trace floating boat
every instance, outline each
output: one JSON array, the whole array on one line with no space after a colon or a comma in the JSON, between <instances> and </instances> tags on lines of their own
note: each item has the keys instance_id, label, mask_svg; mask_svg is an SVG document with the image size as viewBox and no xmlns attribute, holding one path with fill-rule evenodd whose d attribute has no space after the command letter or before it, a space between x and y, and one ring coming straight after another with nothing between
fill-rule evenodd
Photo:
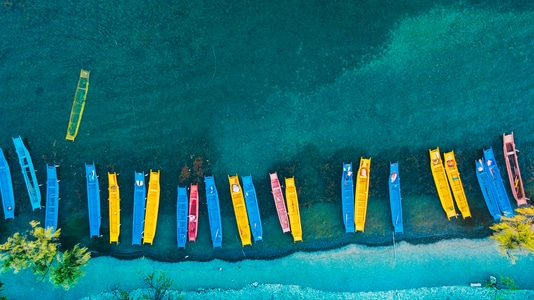
<instances>
[{"instance_id":1,"label":"floating boat","mask_svg":"<svg viewBox=\"0 0 534 300\"><path fill-rule=\"evenodd\" d=\"M145 207L146 201L146 193L145 176L144 172L135 172L134 195L133 219L132 238L132 245L141 245L142 241L144 226Z\"/></svg>"},{"instance_id":2,"label":"floating boat","mask_svg":"<svg viewBox=\"0 0 534 300\"><path fill-rule=\"evenodd\" d=\"M219 199L218 194L213 176L205 176L206 199L207 199L208 212L212 242L214 248L218 247L222 247L222 227L221 220Z\"/></svg>"},{"instance_id":3,"label":"floating boat","mask_svg":"<svg viewBox=\"0 0 534 300\"><path fill-rule=\"evenodd\" d=\"M371 158L367 159L361 158L360 161L360 165L357 176L355 195L355 230L358 231L364 232L365 225L366 219L366 215L368 200L368 195L370 175L370 170Z\"/></svg>"},{"instance_id":4,"label":"floating boat","mask_svg":"<svg viewBox=\"0 0 534 300\"><path fill-rule=\"evenodd\" d=\"M188 232L188 206L187 187L178 187L177 206L177 248L185 248L187 240Z\"/></svg>"},{"instance_id":5,"label":"floating boat","mask_svg":"<svg viewBox=\"0 0 534 300\"><path fill-rule=\"evenodd\" d=\"M109 215L110 237L110 244L114 242L117 243L119 242L120 228L120 192L117 179L117 174L108 172L108 176L109 206Z\"/></svg>"},{"instance_id":6,"label":"floating boat","mask_svg":"<svg viewBox=\"0 0 534 300\"><path fill-rule=\"evenodd\" d=\"M55 165L47 165L47 185L46 204L45 217L44 228L51 228L54 233L57 229L58 219L58 215L59 191L59 182L57 176L57 171Z\"/></svg>"},{"instance_id":7,"label":"floating boat","mask_svg":"<svg viewBox=\"0 0 534 300\"><path fill-rule=\"evenodd\" d=\"M502 216L497 200L497 196L492 177L489 170L486 166L485 162L482 158L475 161L477 178L485 201L489 211L491 215L495 221L500 221Z\"/></svg>"},{"instance_id":8,"label":"floating boat","mask_svg":"<svg viewBox=\"0 0 534 300\"><path fill-rule=\"evenodd\" d=\"M449 185L438 147L433 150L429 150L430 156L430 165L435 184L441 204L445 212L448 219L450 220L451 217L457 217L457 213L454 205L453 198Z\"/></svg>"},{"instance_id":9,"label":"floating boat","mask_svg":"<svg viewBox=\"0 0 534 300\"><path fill-rule=\"evenodd\" d=\"M145 215L144 233L143 240L143 244L152 244L155 237L157 224L159 206L160 194L160 171L155 172L151 170L150 174L147 199Z\"/></svg>"},{"instance_id":10,"label":"floating boat","mask_svg":"<svg viewBox=\"0 0 534 300\"><path fill-rule=\"evenodd\" d=\"M92 164L85 164L86 175L87 185L88 209L90 230L90 237L97 236L95 237L100 237L101 216L100 199L100 193L99 186L98 177L96 173L96 169L94 163Z\"/></svg>"},{"instance_id":11,"label":"floating boat","mask_svg":"<svg viewBox=\"0 0 534 300\"><path fill-rule=\"evenodd\" d=\"M515 146L513 131L510 135L503 134L503 151L505 160L511 189L514 197L518 206L522 206L527 204L528 199L525 195L522 179L518 162L517 153Z\"/></svg>"},{"instance_id":12,"label":"floating boat","mask_svg":"<svg viewBox=\"0 0 534 300\"><path fill-rule=\"evenodd\" d=\"M230 191L235 214L238 231L241 239L242 246L252 245L250 228L243 194L241 186L239 181L237 173L235 176L228 176L230 187Z\"/></svg>"},{"instance_id":13,"label":"floating boat","mask_svg":"<svg viewBox=\"0 0 534 300\"><path fill-rule=\"evenodd\" d=\"M263 232L260 214L258 202L256 192L253 183L251 175L242 177L243 187L246 205L249 221L253 238L255 242L263 240Z\"/></svg>"},{"instance_id":14,"label":"floating boat","mask_svg":"<svg viewBox=\"0 0 534 300\"><path fill-rule=\"evenodd\" d=\"M32 207L32 210L34 210L41 207L41 196L33 164L29 153L25 146L21 137L13 138L13 139L20 164L26 185Z\"/></svg>"},{"instance_id":15,"label":"floating boat","mask_svg":"<svg viewBox=\"0 0 534 300\"><path fill-rule=\"evenodd\" d=\"M302 241L302 231L301 222L297 192L295 184L294 177L289 178L285 178L286 192L286 197L288 212L289 220L291 228L291 232L294 240L293 242Z\"/></svg>"},{"instance_id":16,"label":"floating boat","mask_svg":"<svg viewBox=\"0 0 534 300\"><path fill-rule=\"evenodd\" d=\"M283 233L290 232L290 226L288 217L288 213L286 207L282 191L280 183L276 172L274 173L270 173L271 188L279 220Z\"/></svg>"},{"instance_id":17,"label":"floating boat","mask_svg":"<svg viewBox=\"0 0 534 300\"><path fill-rule=\"evenodd\" d=\"M464 219L471 216L470 210L461 179L454 153L453 151L444 153L445 163L445 168L446 172L449 182L456 204Z\"/></svg>"},{"instance_id":18,"label":"floating boat","mask_svg":"<svg viewBox=\"0 0 534 300\"><path fill-rule=\"evenodd\" d=\"M403 225L402 206L402 202L400 184L399 169L398 162L390 163L390 174L388 184L389 182L389 190L392 221L394 228L394 233L403 233Z\"/></svg>"},{"instance_id":19,"label":"floating boat","mask_svg":"<svg viewBox=\"0 0 534 300\"><path fill-rule=\"evenodd\" d=\"M0 149L0 191L3 204L3 208L5 219L14 219L14 215L15 205L13 187L9 165L8 164L3 153L2 149Z\"/></svg>"},{"instance_id":20,"label":"floating boat","mask_svg":"<svg viewBox=\"0 0 534 300\"><path fill-rule=\"evenodd\" d=\"M77 134L82 117L84 109L87 94L89 86L89 79L90 71L85 70L81 69L80 76L74 98L73 105L71 111L70 118L67 131L66 140L74 141Z\"/></svg>"},{"instance_id":21,"label":"floating boat","mask_svg":"<svg viewBox=\"0 0 534 300\"><path fill-rule=\"evenodd\" d=\"M505 189L503 181L501 176L500 171L496 163L496 160L491 146L489 149L484 149L483 151L485 162L485 168L487 168L488 172L491 176L493 184L493 191L498 204L500 210L502 214L506 217L510 217L514 216L514 212L511 206L511 204Z\"/></svg>"},{"instance_id":22,"label":"floating boat","mask_svg":"<svg viewBox=\"0 0 534 300\"><path fill-rule=\"evenodd\" d=\"M198 214L199 210L198 191L198 184L191 184L190 187L189 209L188 220L188 241L196 241L198 230Z\"/></svg>"},{"instance_id":23,"label":"floating boat","mask_svg":"<svg viewBox=\"0 0 534 300\"><path fill-rule=\"evenodd\" d=\"M352 233L355 231L354 224L355 226L354 217L354 191L353 174L352 163L343 164L343 172L341 182L342 206L343 220L345 227L346 233Z\"/></svg>"}]
</instances>

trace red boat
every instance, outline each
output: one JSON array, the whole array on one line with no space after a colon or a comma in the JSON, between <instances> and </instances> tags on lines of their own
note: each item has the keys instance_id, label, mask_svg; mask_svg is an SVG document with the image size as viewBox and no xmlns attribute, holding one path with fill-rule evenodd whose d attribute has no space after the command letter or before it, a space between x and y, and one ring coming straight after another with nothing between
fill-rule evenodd
<instances>
[{"instance_id":1,"label":"red boat","mask_svg":"<svg viewBox=\"0 0 534 300\"><path fill-rule=\"evenodd\" d=\"M188 224L188 237L189 241L196 241L198 229L198 184L191 184L190 189L189 207Z\"/></svg>"},{"instance_id":2,"label":"red boat","mask_svg":"<svg viewBox=\"0 0 534 300\"><path fill-rule=\"evenodd\" d=\"M517 157L517 151L515 147L513 132L510 135L503 134L503 151L507 169L511 189L515 199L518 206L526 205L528 199L525 195Z\"/></svg>"},{"instance_id":3,"label":"red boat","mask_svg":"<svg viewBox=\"0 0 534 300\"><path fill-rule=\"evenodd\" d=\"M289 232L290 228L287 211L282 191L278 177L276 172L274 173L270 173L270 176L272 192L277 211L278 216L279 218L280 224L284 233Z\"/></svg>"}]
</instances>

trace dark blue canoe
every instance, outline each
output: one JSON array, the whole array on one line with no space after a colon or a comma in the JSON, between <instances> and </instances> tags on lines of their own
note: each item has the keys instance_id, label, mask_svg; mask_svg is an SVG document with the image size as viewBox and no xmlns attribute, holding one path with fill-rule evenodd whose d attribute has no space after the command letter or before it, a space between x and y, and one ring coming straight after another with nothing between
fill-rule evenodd
<instances>
[{"instance_id":1,"label":"dark blue canoe","mask_svg":"<svg viewBox=\"0 0 534 300\"><path fill-rule=\"evenodd\" d=\"M146 199L146 193L145 176L144 172L135 172L134 195L133 219L132 238L132 245L141 245L143 236L144 224L145 211Z\"/></svg>"},{"instance_id":2,"label":"dark blue canoe","mask_svg":"<svg viewBox=\"0 0 534 300\"><path fill-rule=\"evenodd\" d=\"M483 149L485 162L484 167L486 168L492 179L491 182L493 182L492 188L492 192L496 195L496 199L500 210L505 217L510 217L514 216L514 212L511 206L510 201L506 192L505 188L498 166L497 166L494 154L491 147L488 149Z\"/></svg>"},{"instance_id":3,"label":"dark blue canoe","mask_svg":"<svg viewBox=\"0 0 534 300\"><path fill-rule=\"evenodd\" d=\"M476 171L477 178L485 201L489 212L495 221L500 221L502 215L497 202L497 196L493 186L494 183L488 168L485 167L486 161L482 158L475 161Z\"/></svg>"},{"instance_id":4,"label":"dark blue canoe","mask_svg":"<svg viewBox=\"0 0 534 300\"><path fill-rule=\"evenodd\" d=\"M51 227L56 232L58 221L58 216L59 192L59 182L57 176L57 171L55 165L47 165L47 183L46 206L45 217L44 228L48 228Z\"/></svg>"},{"instance_id":5,"label":"dark blue canoe","mask_svg":"<svg viewBox=\"0 0 534 300\"><path fill-rule=\"evenodd\" d=\"M185 248L187 240L188 234L188 206L187 187L178 187L177 206L177 248Z\"/></svg>"},{"instance_id":6,"label":"dark blue canoe","mask_svg":"<svg viewBox=\"0 0 534 300\"><path fill-rule=\"evenodd\" d=\"M222 227L221 220L219 199L218 194L213 176L204 176L205 181L206 197L208 209L208 214L210 226L210 230L212 239L213 247L222 247Z\"/></svg>"},{"instance_id":7,"label":"dark blue canoe","mask_svg":"<svg viewBox=\"0 0 534 300\"><path fill-rule=\"evenodd\" d=\"M246 204L247 213L252 234L255 242L263 240L263 232L260 214L258 202L255 187L254 187L251 175L247 176L242 177L244 196Z\"/></svg>"},{"instance_id":8,"label":"dark blue canoe","mask_svg":"<svg viewBox=\"0 0 534 300\"><path fill-rule=\"evenodd\" d=\"M346 233L354 233L355 229L354 214L354 201L355 203L354 191L353 174L352 163L343 164L343 172L341 182L342 204L343 221L345 226Z\"/></svg>"},{"instance_id":9,"label":"dark blue canoe","mask_svg":"<svg viewBox=\"0 0 534 300\"><path fill-rule=\"evenodd\" d=\"M9 166L5 157L3 153L2 149L0 149L0 192L3 204L3 208L5 219L14 219L15 202L14 197L13 187L11 175Z\"/></svg>"},{"instance_id":10,"label":"dark blue canoe","mask_svg":"<svg viewBox=\"0 0 534 300\"><path fill-rule=\"evenodd\" d=\"M94 163L92 164L85 164L87 185L88 212L89 217L90 233L90 237L97 236L95 237L100 237L101 216L100 199L98 177L96 173L96 169Z\"/></svg>"},{"instance_id":11,"label":"dark blue canoe","mask_svg":"<svg viewBox=\"0 0 534 300\"><path fill-rule=\"evenodd\" d=\"M399 170L398 162L392 163L390 161L390 168L389 185L390 205L391 207L392 221L394 228L395 233L403 233L403 227L402 204Z\"/></svg>"}]
</instances>

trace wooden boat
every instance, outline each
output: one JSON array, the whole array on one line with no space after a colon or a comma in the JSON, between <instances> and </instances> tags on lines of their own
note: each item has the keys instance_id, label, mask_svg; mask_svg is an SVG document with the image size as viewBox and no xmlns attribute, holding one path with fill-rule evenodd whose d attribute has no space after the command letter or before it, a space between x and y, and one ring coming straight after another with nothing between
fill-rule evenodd
<instances>
[{"instance_id":1,"label":"wooden boat","mask_svg":"<svg viewBox=\"0 0 534 300\"><path fill-rule=\"evenodd\" d=\"M96 169L94 163L92 164L85 164L87 186L88 208L90 231L90 237L97 236L95 237L100 237L101 216L100 197L100 192L99 188L98 177L96 173Z\"/></svg>"},{"instance_id":2,"label":"wooden boat","mask_svg":"<svg viewBox=\"0 0 534 300\"><path fill-rule=\"evenodd\" d=\"M260 214L258 202L256 192L253 183L251 175L242 177L244 194L249 221L251 228L252 235L255 242L263 240L263 232Z\"/></svg>"},{"instance_id":3,"label":"wooden boat","mask_svg":"<svg viewBox=\"0 0 534 300\"><path fill-rule=\"evenodd\" d=\"M13 187L11 175L9 166L5 157L2 149L0 149L0 193L2 200L3 204L3 208L5 219L14 219L14 215L15 205Z\"/></svg>"},{"instance_id":4,"label":"wooden boat","mask_svg":"<svg viewBox=\"0 0 534 300\"><path fill-rule=\"evenodd\" d=\"M454 153L453 151L449 152L444 152L445 168L448 179L456 204L464 219L471 216L471 215L467 199L464 190Z\"/></svg>"},{"instance_id":5,"label":"wooden boat","mask_svg":"<svg viewBox=\"0 0 534 300\"><path fill-rule=\"evenodd\" d=\"M286 192L285 194L287 203L288 213L292 236L293 236L294 242L302 241L302 231L301 222L297 192L295 184L294 177L289 178L285 178Z\"/></svg>"},{"instance_id":6,"label":"wooden boat","mask_svg":"<svg viewBox=\"0 0 534 300\"><path fill-rule=\"evenodd\" d=\"M485 168L487 168L488 172L491 176L493 184L493 191L498 204L500 210L502 214L506 217L510 217L514 216L514 212L511 206L510 201L506 192L504 184L501 176L500 171L496 163L496 160L491 146L489 149L485 149L483 150L485 162Z\"/></svg>"},{"instance_id":7,"label":"wooden boat","mask_svg":"<svg viewBox=\"0 0 534 300\"><path fill-rule=\"evenodd\" d=\"M57 171L55 165L47 165L47 187L46 204L45 217L44 228L52 228L54 233L57 229L58 220L59 188L59 182L57 176Z\"/></svg>"},{"instance_id":8,"label":"wooden boat","mask_svg":"<svg viewBox=\"0 0 534 300\"><path fill-rule=\"evenodd\" d=\"M448 219L450 220L451 217L457 217L457 213L454 205L453 198L449 185L438 147L433 150L429 150L430 154L430 165L435 184L441 204L445 212Z\"/></svg>"},{"instance_id":9,"label":"wooden boat","mask_svg":"<svg viewBox=\"0 0 534 300\"><path fill-rule=\"evenodd\" d=\"M498 222L502 216L497 200L496 189L495 191L493 180L489 170L486 165L485 161L481 158L475 161L476 171L477 178L485 201L489 211L494 220Z\"/></svg>"},{"instance_id":10,"label":"wooden boat","mask_svg":"<svg viewBox=\"0 0 534 300\"><path fill-rule=\"evenodd\" d=\"M235 214L238 231L241 239L242 246L252 245L250 228L243 194L241 186L239 181L237 173L235 176L228 176L230 187L230 191Z\"/></svg>"},{"instance_id":11,"label":"wooden boat","mask_svg":"<svg viewBox=\"0 0 534 300\"><path fill-rule=\"evenodd\" d=\"M155 172L151 170L150 173L148 190L147 201L146 205L143 244L152 244L155 237L157 224L159 206L160 194L160 171Z\"/></svg>"},{"instance_id":12,"label":"wooden boat","mask_svg":"<svg viewBox=\"0 0 534 300\"><path fill-rule=\"evenodd\" d=\"M367 159L361 158L360 160L360 164L357 176L355 195L355 230L358 231L364 232L366 218L366 214L368 201L368 195L370 175L370 170L371 158Z\"/></svg>"},{"instance_id":13,"label":"wooden boat","mask_svg":"<svg viewBox=\"0 0 534 300\"><path fill-rule=\"evenodd\" d=\"M132 240L132 245L141 245L142 241L144 226L145 209L146 201L146 193L145 176L144 172L135 172L134 177L135 177L134 190L134 198L133 217Z\"/></svg>"},{"instance_id":14,"label":"wooden boat","mask_svg":"<svg viewBox=\"0 0 534 300\"><path fill-rule=\"evenodd\" d=\"M390 168L389 185L390 205L391 209L392 221L395 233L403 233L403 225L402 206L402 202L400 184L399 167L398 162L390 163Z\"/></svg>"},{"instance_id":15,"label":"wooden boat","mask_svg":"<svg viewBox=\"0 0 534 300\"><path fill-rule=\"evenodd\" d=\"M189 210L188 219L188 241L196 241L198 230L198 215L199 211L198 188L198 184L190 184L190 194L188 212Z\"/></svg>"},{"instance_id":16,"label":"wooden boat","mask_svg":"<svg viewBox=\"0 0 534 300\"><path fill-rule=\"evenodd\" d=\"M187 187L178 187L177 206L177 248L185 248L188 235L188 206Z\"/></svg>"},{"instance_id":17,"label":"wooden boat","mask_svg":"<svg viewBox=\"0 0 534 300\"><path fill-rule=\"evenodd\" d=\"M352 233L355 231L354 212L354 191L353 174L352 163L343 164L343 172L341 180L342 209L343 216L343 220L345 227L346 233Z\"/></svg>"},{"instance_id":18,"label":"wooden boat","mask_svg":"<svg viewBox=\"0 0 534 300\"><path fill-rule=\"evenodd\" d=\"M32 210L34 210L41 207L41 196L33 164L29 153L23 142L22 138L20 136L13 139L21 168L32 207Z\"/></svg>"},{"instance_id":19,"label":"wooden boat","mask_svg":"<svg viewBox=\"0 0 534 300\"><path fill-rule=\"evenodd\" d=\"M212 243L214 248L218 247L222 247L222 229L220 209L219 199L218 194L213 176L205 176L205 181L206 195L208 210L208 214L210 225L210 230L212 239Z\"/></svg>"},{"instance_id":20,"label":"wooden boat","mask_svg":"<svg viewBox=\"0 0 534 300\"><path fill-rule=\"evenodd\" d=\"M109 198L108 197L109 204L109 215L110 237L110 244L114 242L117 243L119 242L120 228L121 225L120 220L120 192L117 179L117 173L108 173L108 184Z\"/></svg>"},{"instance_id":21,"label":"wooden boat","mask_svg":"<svg viewBox=\"0 0 534 300\"><path fill-rule=\"evenodd\" d=\"M515 146L513 131L510 135L503 134L503 151L505 160L511 189L514 197L518 206L527 205L527 201L528 199L525 195L522 179L518 162L517 153Z\"/></svg>"},{"instance_id":22,"label":"wooden boat","mask_svg":"<svg viewBox=\"0 0 534 300\"><path fill-rule=\"evenodd\" d=\"M280 183L276 172L274 173L270 173L271 188L279 220L283 233L290 232L290 226L286 207Z\"/></svg>"},{"instance_id":23,"label":"wooden boat","mask_svg":"<svg viewBox=\"0 0 534 300\"><path fill-rule=\"evenodd\" d=\"M89 86L89 79L90 71L85 70L81 68L80 76L74 98L73 105L71 111L70 118L67 131L66 140L74 141L78 132L79 127L82 117L84 109L87 94Z\"/></svg>"}]
</instances>

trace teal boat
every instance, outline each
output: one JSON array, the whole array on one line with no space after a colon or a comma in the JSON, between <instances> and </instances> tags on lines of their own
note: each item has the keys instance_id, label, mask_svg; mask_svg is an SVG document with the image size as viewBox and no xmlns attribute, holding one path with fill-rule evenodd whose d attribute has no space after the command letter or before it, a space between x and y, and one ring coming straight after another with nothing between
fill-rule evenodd
<instances>
[{"instance_id":1,"label":"teal boat","mask_svg":"<svg viewBox=\"0 0 534 300\"><path fill-rule=\"evenodd\" d=\"M188 237L188 206L187 187L178 187L177 206L177 248L185 248Z\"/></svg>"},{"instance_id":2,"label":"teal boat","mask_svg":"<svg viewBox=\"0 0 534 300\"><path fill-rule=\"evenodd\" d=\"M142 241L144 226L145 209L146 201L146 195L145 176L144 172L135 172L134 197L133 217L132 240L132 245L141 245Z\"/></svg>"},{"instance_id":3,"label":"teal boat","mask_svg":"<svg viewBox=\"0 0 534 300\"><path fill-rule=\"evenodd\" d=\"M13 138L13 140L22 170L26 186L29 196L32 207L32 210L34 210L41 207L41 196L36 176L34 167L29 153L23 142L22 138L20 137Z\"/></svg>"},{"instance_id":4,"label":"teal boat","mask_svg":"<svg viewBox=\"0 0 534 300\"><path fill-rule=\"evenodd\" d=\"M213 176L205 176L205 181L206 197L208 209L208 214L213 247L222 247L222 227L221 220L219 199L218 194Z\"/></svg>"},{"instance_id":5,"label":"teal boat","mask_svg":"<svg viewBox=\"0 0 534 300\"><path fill-rule=\"evenodd\" d=\"M403 233L403 227L402 204L399 170L398 162L392 163L390 161L390 167L389 188L390 202L392 218L392 221L394 228L395 233Z\"/></svg>"},{"instance_id":6,"label":"teal boat","mask_svg":"<svg viewBox=\"0 0 534 300\"><path fill-rule=\"evenodd\" d=\"M90 233L90 237L97 236L95 237L100 237L101 216L100 199L98 177L96 173L96 169L94 163L92 164L85 164L87 185L88 211L89 217Z\"/></svg>"},{"instance_id":7,"label":"teal boat","mask_svg":"<svg viewBox=\"0 0 534 300\"><path fill-rule=\"evenodd\" d=\"M258 202L256 192L253 183L251 175L247 176L242 177L244 196L246 204L247 213L252 234L255 242L263 240L263 232Z\"/></svg>"},{"instance_id":8,"label":"teal boat","mask_svg":"<svg viewBox=\"0 0 534 300\"><path fill-rule=\"evenodd\" d=\"M355 208L354 205L354 191L353 174L352 163L343 164L343 171L341 183L342 205L343 220L345 227L345 233L354 233L355 231L354 224L355 226L354 217Z\"/></svg>"},{"instance_id":9,"label":"teal boat","mask_svg":"<svg viewBox=\"0 0 534 300\"><path fill-rule=\"evenodd\" d=\"M57 230L58 220L59 189L59 182L57 176L57 170L55 165L47 165L47 189L46 204L45 219L44 228L48 228L50 227L55 231Z\"/></svg>"},{"instance_id":10,"label":"teal boat","mask_svg":"<svg viewBox=\"0 0 534 300\"><path fill-rule=\"evenodd\" d=\"M14 219L14 215L15 205L13 188L10 170L9 166L1 148L0 149L0 193L2 200L5 219Z\"/></svg>"}]
</instances>

